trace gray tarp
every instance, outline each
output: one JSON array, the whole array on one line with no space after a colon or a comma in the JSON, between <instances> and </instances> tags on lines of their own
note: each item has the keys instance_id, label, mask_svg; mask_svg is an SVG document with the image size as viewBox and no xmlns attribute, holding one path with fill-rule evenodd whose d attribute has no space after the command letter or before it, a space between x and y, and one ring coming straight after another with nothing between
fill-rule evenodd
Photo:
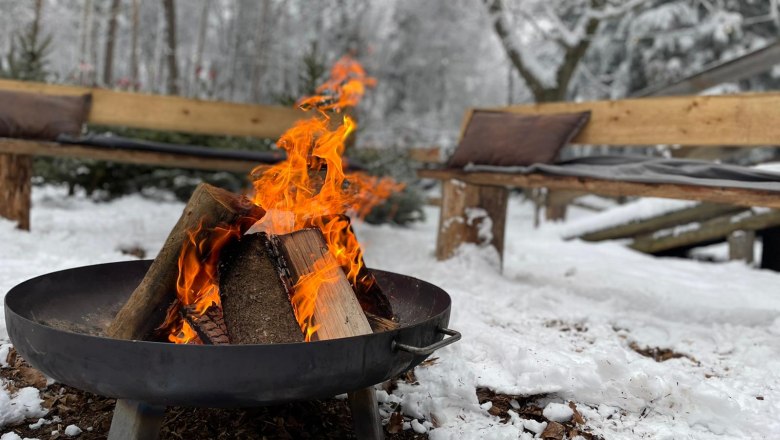
<instances>
[{"instance_id":1,"label":"gray tarp","mask_svg":"<svg viewBox=\"0 0 780 440\"><path fill-rule=\"evenodd\" d=\"M680 184L713 187L725 187L776 191L780 192L780 173L759 170L754 168L693 160L656 158L650 157L608 155L576 158L559 162L555 164L536 164L526 167L501 167L471 164L464 167L464 171L485 171L524 174L537 173L558 176L570 176L642 183L673 184Z\"/></svg>"}]
</instances>

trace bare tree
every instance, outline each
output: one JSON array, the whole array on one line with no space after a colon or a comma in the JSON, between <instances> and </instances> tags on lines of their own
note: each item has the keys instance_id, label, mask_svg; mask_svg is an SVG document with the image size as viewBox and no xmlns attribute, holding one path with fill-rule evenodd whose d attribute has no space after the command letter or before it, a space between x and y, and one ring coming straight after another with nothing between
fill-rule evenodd
<instances>
[{"instance_id":1,"label":"bare tree","mask_svg":"<svg viewBox=\"0 0 780 440\"><path fill-rule=\"evenodd\" d=\"M132 0L132 28L131 43L130 66L130 78L132 91L133 90L137 91L139 86L139 64L138 49L139 27L139 8L140 10L139 0Z\"/></svg>"},{"instance_id":2,"label":"bare tree","mask_svg":"<svg viewBox=\"0 0 780 440\"><path fill-rule=\"evenodd\" d=\"M114 60L114 51L117 27L117 20L120 7L120 0L112 0L111 7L109 13L107 29L107 34L105 43L103 76L102 81L104 86L110 87L112 83L113 68Z\"/></svg>"},{"instance_id":3,"label":"bare tree","mask_svg":"<svg viewBox=\"0 0 780 440\"><path fill-rule=\"evenodd\" d=\"M166 54L168 74L167 83L168 93L178 95L179 93L179 77L176 51L177 53L176 34L176 25L175 0L162 0L164 12L166 28L166 32L167 50Z\"/></svg>"},{"instance_id":4,"label":"bare tree","mask_svg":"<svg viewBox=\"0 0 780 440\"><path fill-rule=\"evenodd\" d=\"M528 25L545 34L561 50L560 62L554 70L553 81L545 80L539 71L532 68L533 60L529 60L512 33L511 15L505 8L502 0L482 0L487 8L495 31L504 49L509 60L532 93L536 102L561 101L567 99L571 83L578 68L602 22L608 19L621 16L647 1L645 0L628 0L618 7L606 0L589 0L585 8L575 4L563 14L569 17L577 15L574 28L570 29L547 0L541 2L543 15L552 26L544 29L538 24L539 16L525 16Z\"/></svg>"},{"instance_id":5,"label":"bare tree","mask_svg":"<svg viewBox=\"0 0 780 440\"><path fill-rule=\"evenodd\" d=\"M208 27L208 23L209 13L211 9L211 0L204 0L200 16L198 36L194 57L194 66L187 75L189 81L188 94L192 96L198 94L199 83L198 74L203 68L203 58Z\"/></svg>"}]
</instances>

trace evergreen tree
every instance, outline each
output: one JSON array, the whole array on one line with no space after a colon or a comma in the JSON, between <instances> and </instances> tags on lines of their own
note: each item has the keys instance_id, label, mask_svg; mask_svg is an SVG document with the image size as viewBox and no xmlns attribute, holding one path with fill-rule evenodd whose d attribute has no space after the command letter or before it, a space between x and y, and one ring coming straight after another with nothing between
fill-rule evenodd
<instances>
[{"instance_id":1,"label":"evergreen tree","mask_svg":"<svg viewBox=\"0 0 780 440\"><path fill-rule=\"evenodd\" d=\"M51 34L41 38L38 23L38 16L25 32L20 32L16 34L8 54L4 62L4 68L0 70L0 76L8 78L29 81L36 81L41 82L45 81L48 75L46 59L50 52L52 40Z\"/></svg>"}]
</instances>

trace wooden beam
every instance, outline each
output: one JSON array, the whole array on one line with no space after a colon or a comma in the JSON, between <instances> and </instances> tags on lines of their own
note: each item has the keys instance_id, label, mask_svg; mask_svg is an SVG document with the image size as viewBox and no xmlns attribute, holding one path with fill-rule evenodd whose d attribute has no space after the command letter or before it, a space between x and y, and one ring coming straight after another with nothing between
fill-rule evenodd
<instances>
[{"instance_id":1,"label":"wooden beam","mask_svg":"<svg viewBox=\"0 0 780 440\"><path fill-rule=\"evenodd\" d=\"M66 145L53 142L0 138L0 153L35 156L63 157L100 160L122 163L178 168L229 171L243 173L248 173L258 165L258 163L244 160L215 158L207 158L184 155L139 150L117 149L79 145Z\"/></svg>"},{"instance_id":2,"label":"wooden beam","mask_svg":"<svg viewBox=\"0 0 780 440\"><path fill-rule=\"evenodd\" d=\"M631 243L630 247L641 252L653 254L680 248L689 247L699 244L725 240L730 233L739 230L754 231L772 228L780 225L780 211L772 210L759 213L752 213L748 212L735 215L727 215L697 224L692 224L690 228L684 226L650 234L639 236Z\"/></svg>"},{"instance_id":3,"label":"wooden beam","mask_svg":"<svg viewBox=\"0 0 780 440\"><path fill-rule=\"evenodd\" d=\"M671 83L648 87L632 94L633 97L687 95L694 94L720 84L747 78L768 71L775 65L780 63L780 42L775 42L766 46L725 62L717 62L704 67L699 73L677 80Z\"/></svg>"},{"instance_id":4,"label":"wooden beam","mask_svg":"<svg viewBox=\"0 0 780 440\"><path fill-rule=\"evenodd\" d=\"M35 92L52 95L76 95L91 93L93 97L92 108L87 121L93 124L119 126L215 135L250 136L261 138L276 138L297 121L305 116L303 112L290 108L278 106L254 105L190 99L173 96L164 96L115 91L103 89L5 80L0 80L0 89L18 91Z\"/></svg>"},{"instance_id":5,"label":"wooden beam","mask_svg":"<svg viewBox=\"0 0 780 440\"><path fill-rule=\"evenodd\" d=\"M603 229L589 232L579 235L566 236L565 239L579 238L586 241L600 241L627 238L697 221L705 221L714 217L730 214L745 210L746 208L732 205L708 203L704 203L691 207L669 212L655 217L633 221L607 227Z\"/></svg>"},{"instance_id":6,"label":"wooden beam","mask_svg":"<svg viewBox=\"0 0 780 440\"><path fill-rule=\"evenodd\" d=\"M780 208L780 191L674 184L641 183L566 176L554 176L539 174L522 174L487 172L470 172L447 169L443 170L417 170L418 177L444 180L449 179L456 179L469 184L508 187L535 188L545 187L551 189L578 190L608 196L632 196L695 200L704 202L723 203L744 206L759 206L773 208Z\"/></svg>"},{"instance_id":7,"label":"wooden beam","mask_svg":"<svg viewBox=\"0 0 780 440\"><path fill-rule=\"evenodd\" d=\"M755 93L733 95L628 99L615 101L565 102L546 103L494 108L488 110L534 115L568 112L579 112L588 110L592 112L590 121L572 142L578 144L619 145L656 145L661 144L707 146L747 146L774 145L780 143L780 125L775 122L780 119L780 93Z\"/></svg>"}]
</instances>

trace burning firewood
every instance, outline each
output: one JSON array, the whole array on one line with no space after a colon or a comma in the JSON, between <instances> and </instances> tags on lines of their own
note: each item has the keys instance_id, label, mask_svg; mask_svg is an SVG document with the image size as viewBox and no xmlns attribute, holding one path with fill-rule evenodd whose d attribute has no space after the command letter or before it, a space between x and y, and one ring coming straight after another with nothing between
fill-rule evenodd
<instances>
[{"instance_id":1,"label":"burning firewood","mask_svg":"<svg viewBox=\"0 0 780 440\"><path fill-rule=\"evenodd\" d=\"M254 344L304 342L304 336L296 321L290 299L290 284L279 273L280 263L266 233L244 235L238 241L224 248L220 266L220 294L224 316L231 344Z\"/></svg>"},{"instance_id":2,"label":"burning firewood","mask_svg":"<svg viewBox=\"0 0 780 440\"><path fill-rule=\"evenodd\" d=\"M372 333L371 328L351 286L337 261L330 253L320 231L316 229L310 228L274 237L275 242L289 267L291 278L298 281L295 287L295 294L292 299L299 321L305 321L307 336L311 336L313 340L326 340Z\"/></svg>"},{"instance_id":3,"label":"burning firewood","mask_svg":"<svg viewBox=\"0 0 780 440\"><path fill-rule=\"evenodd\" d=\"M275 237L275 242L288 264L293 279L298 280L293 300L299 321L305 321L307 336L314 340L324 340L369 334L373 331L348 280L337 261L331 254L320 230L310 228ZM377 400L373 386L352 392L348 396L358 437L376 439L383 438L380 418L377 409ZM303 297L310 292L316 292L315 297ZM311 317L302 316L311 312Z\"/></svg>"},{"instance_id":4,"label":"burning firewood","mask_svg":"<svg viewBox=\"0 0 780 440\"><path fill-rule=\"evenodd\" d=\"M201 315L193 305L184 306L180 306L176 303L179 308L179 312L182 316L197 333L201 342L206 344L217 345L223 345L231 343L223 314L223 310L217 305L213 304Z\"/></svg>"},{"instance_id":5,"label":"burning firewood","mask_svg":"<svg viewBox=\"0 0 780 440\"><path fill-rule=\"evenodd\" d=\"M264 214L263 210L242 196L202 183L195 190L177 223L170 233L164 245L142 281L119 312L106 332L109 337L124 339L145 339L161 324L169 307L176 298L176 288L178 273L178 259L184 243L188 236L188 231L196 230L200 227L200 233L205 235L208 229L219 224L241 225L244 230Z\"/></svg>"},{"instance_id":6,"label":"burning firewood","mask_svg":"<svg viewBox=\"0 0 780 440\"><path fill-rule=\"evenodd\" d=\"M356 261L350 261L351 265L359 268L351 280L349 274L351 267L346 267L342 262L342 267L348 274L348 279L352 285L359 302L364 312L372 315L377 318L381 318L392 321L394 318L392 307L387 297L383 292L381 287L372 272L367 268L363 259L362 252L356 255ZM329 231L335 229L351 237L356 237L349 216L343 215L337 215L317 217L308 222L307 227L318 227ZM328 227L336 222L343 222L347 224L343 229ZM335 242L344 241L333 237L329 242Z\"/></svg>"}]
</instances>

